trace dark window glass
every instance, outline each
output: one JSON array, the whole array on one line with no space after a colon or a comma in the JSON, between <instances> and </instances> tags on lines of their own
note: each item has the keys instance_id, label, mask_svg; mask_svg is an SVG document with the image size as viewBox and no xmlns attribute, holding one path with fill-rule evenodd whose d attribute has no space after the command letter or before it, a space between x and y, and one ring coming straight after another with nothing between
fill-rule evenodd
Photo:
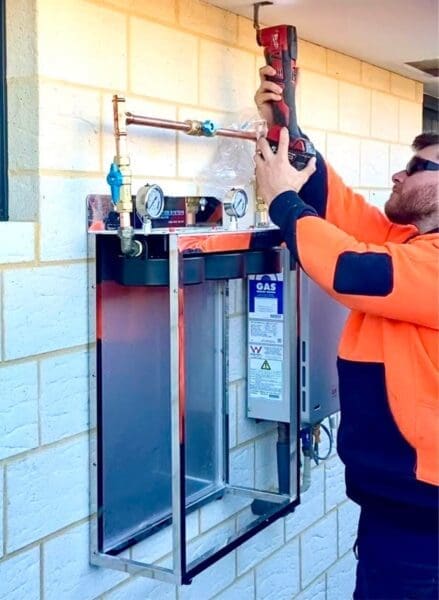
<instances>
[{"instance_id":1,"label":"dark window glass","mask_svg":"<svg viewBox=\"0 0 439 600\"><path fill-rule=\"evenodd\" d=\"M423 132L439 132L439 99L428 95L424 95L423 112Z\"/></svg>"},{"instance_id":2,"label":"dark window glass","mask_svg":"<svg viewBox=\"0 0 439 600\"><path fill-rule=\"evenodd\" d=\"M7 107L6 84L6 14L5 16L6 9L5 4L6 0L0 0L0 221L4 221L8 219L8 179L7 142Z\"/></svg>"}]
</instances>

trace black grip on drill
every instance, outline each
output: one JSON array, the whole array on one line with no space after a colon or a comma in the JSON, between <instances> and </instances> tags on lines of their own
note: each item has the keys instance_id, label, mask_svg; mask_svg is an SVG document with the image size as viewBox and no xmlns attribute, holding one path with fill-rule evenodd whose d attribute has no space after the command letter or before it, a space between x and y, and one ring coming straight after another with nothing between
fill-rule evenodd
<instances>
[{"instance_id":1,"label":"black grip on drill","mask_svg":"<svg viewBox=\"0 0 439 600\"><path fill-rule=\"evenodd\" d=\"M296 169L301 170L315 154L315 149L310 141L302 137L297 123L296 104L295 100L297 44L296 28L288 25L280 25L259 30L257 38L259 44L263 46L266 63L276 69L276 74L267 78L282 87L282 100L272 103L273 111L273 125L267 133L267 138L273 151L277 150L281 127L288 127L290 139L288 155L290 162Z\"/></svg>"}]
</instances>

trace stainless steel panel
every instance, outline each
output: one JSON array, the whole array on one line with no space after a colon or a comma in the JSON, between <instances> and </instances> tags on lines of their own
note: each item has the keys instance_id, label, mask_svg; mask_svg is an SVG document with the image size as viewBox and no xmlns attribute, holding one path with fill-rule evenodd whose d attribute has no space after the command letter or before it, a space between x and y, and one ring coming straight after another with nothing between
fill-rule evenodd
<instances>
[{"instance_id":1,"label":"stainless steel panel","mask_svg":"<svg viewBox=\"0 0 439 600\"><path fill-rule=\"evenodd\" d=\"M343 326L347 316L347 309L333 299L310 279L302 270L300 276L300 366L301 394L300 402L302 424L315 424L339 410L338 379L336 364L339 340Z\"/></svg>"},{"instance_id":2,"label":"stainless steel panel","mask_svg":"<svg viewBox=\"0 0 439 600\"><path fill-rule=\"evenodd\" d=\"M169 290L165 288L132 288L104 281L100 286L100 319L103 335L98 350L98 360L100 373L101 450L102 479L100 504L102 531L102 549L106 551L118 547L170 517L172 503L171 448L169 308ZM187 477L185 482L188 501L213 488L219 482L217 445L211 442L218 437L218 426L215 389L218 357L204 349L214 346L215 283L208 283L185 288L187 401L186 436Z\"/></svg>"}]
</instances>

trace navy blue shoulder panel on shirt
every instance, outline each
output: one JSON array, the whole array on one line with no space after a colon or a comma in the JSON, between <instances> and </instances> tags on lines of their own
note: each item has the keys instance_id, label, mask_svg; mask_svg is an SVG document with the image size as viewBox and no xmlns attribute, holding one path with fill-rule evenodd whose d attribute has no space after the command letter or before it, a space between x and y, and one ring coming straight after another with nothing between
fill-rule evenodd
<instances>
[{"instance_id":1,"label":"navy blue shoulder panel on shirt","mask_svg":"<svg viewBox=\"0 0 439 600\"><path fill-rule=\"evenodd\" d=\"M345 294L371 296L386 296L392 292L393 288L393 268L391 256L381 253L368 252L360 253L348 251L340 254L337 260L334 276L333 287L337 293Z\"/></svg>"},{"instance_id":2,"label":"navy blue shoulder panel on shirt","mask_svg":"<svg viewBox=\"0 0 439 600\"><path fill-rule=\"evenodd\" d=\"M314 208L319 216L324 218L326 214L327 199L328 193L328 180L326 164L321 154L317 151L316 156L316 170L306 183L302 187L299 194L303 201Z\"/></svg>"}]
</instances>

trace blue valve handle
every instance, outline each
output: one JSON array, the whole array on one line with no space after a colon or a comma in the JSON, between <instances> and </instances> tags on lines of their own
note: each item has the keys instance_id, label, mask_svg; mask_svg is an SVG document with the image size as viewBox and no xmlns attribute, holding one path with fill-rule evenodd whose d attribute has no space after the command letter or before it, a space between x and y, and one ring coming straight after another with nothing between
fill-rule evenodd
<instances>
[{"instance_id":1,"label":"blue valve handle","mask_svg":"<svg viewBox=\"0 0 439 600\"><path fill-rule=\"evenodd\" d=\"M113 203L117 204L120 199L120 187L122 186L123 180L122 174L118 166L113 162L110 167L109 173L108 174L106 180L109 185L111 189L111 194Z\"/></svg>"},{"instance_id":2,"label":"blue valve handle","mask_svg":"<svg viewBox=\"0 0 439 600\"><path fill-rule=\"evenodd\" d=\"M216 131L216 127L214 123L210 120L206 120L201 123L201 130L204 136L210 137L214 136Z\"/></svg>"}]
</instances>

